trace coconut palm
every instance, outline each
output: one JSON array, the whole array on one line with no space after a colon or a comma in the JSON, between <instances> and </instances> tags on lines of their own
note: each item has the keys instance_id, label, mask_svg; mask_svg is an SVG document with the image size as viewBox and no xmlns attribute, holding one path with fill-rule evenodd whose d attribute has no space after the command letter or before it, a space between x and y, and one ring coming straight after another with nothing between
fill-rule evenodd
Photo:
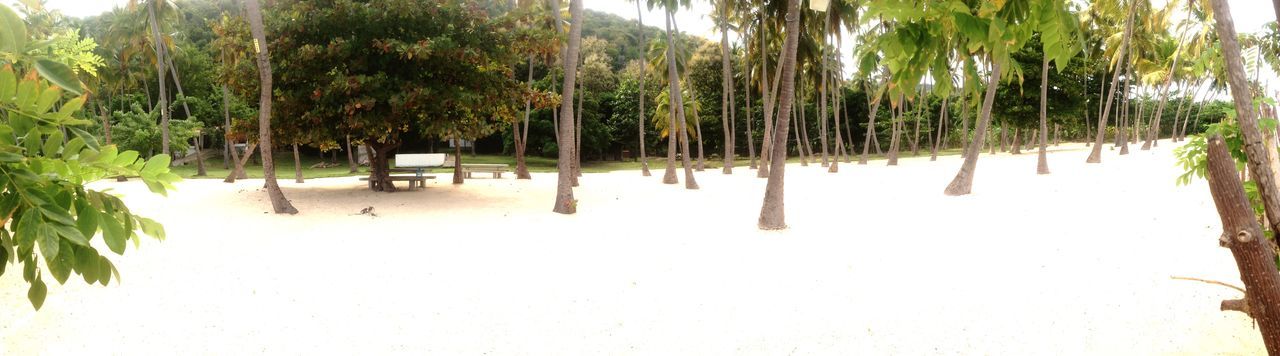
<instances>
[{"instance_id":1,"label":"coconut palm","mask_svg":"<svg viewBox=\"0 0 1280 356\"><path fill-rule=\"evenodd\" d=\"M778 115L778 123L774 129L772 141L782 145L781 149L775 149L771 152L767 151L771 155L768 180L758 223L759 229L772 230L785 228L784 185L788 123L789 115ZM780 55L781 59L782 78L779 84L780 89L779 112L790 113L795 91L796 54L801 30L800 21L800 13L801 9L799 0L788 0L785 15L785 38Z\"/></svg>"},{"instance_id":2,"label":"coconut palm","mask_svg":"<svg viewBox=\"0 0 1280 356\"><path fill-rule=\"evenodd\" d=\"M256 43L261 44L256 52L256 61L259 71L259 77L261 85L259 110L259 145L264 171L265 187L268 192L274 211L278 214L283 213L294 214L298 212L284 195L277 182L274 161L272 154L271 131L270 127L272 100L272 73L268 49L260 6L257 0L245 0L247 13L251 31Z\"/></svg>"},{"instance_id":3,"label":"coconut palm","mask_svg":"<svg viewBox=\"0 0 1280 356\"><path fill-rule=\"evenodd\" d=\"M557 193L553 212L565 214L575 214L577 201L573 197L572 185L576 180L571 166L574 155L571 144L563 144L563 139L574 138L574 124L572 120L574 113L573 105L561 105L559 116L566 119L559 122L558 131L562 139L560 145L557 165L558 171ZM578 58L581 44L582 20L582 0L570 0L570 7L571 21L568 39L563 58L569 59ZM562 98L573 98L575 88L578 64L578 60L564 60L564 81L562 87ZM558 0L553 0L553 9L558 8ZM556 15L559 24L559 12L553 11Z\"/></svg>"}]
</instances>

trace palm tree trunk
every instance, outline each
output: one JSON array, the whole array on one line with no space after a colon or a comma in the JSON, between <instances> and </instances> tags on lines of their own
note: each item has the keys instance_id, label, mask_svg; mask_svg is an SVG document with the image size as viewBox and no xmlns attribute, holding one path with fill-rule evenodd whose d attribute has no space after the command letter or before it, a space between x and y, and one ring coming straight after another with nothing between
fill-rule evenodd
<instances>
[{"instance_id":1,"label":"palm tree trunk","mask_svg":"<svg viewBox=\"0 0 1280 356\"><path fill-rule=\"evenodd\" d=\"M780 122L775 133L774 142L782 145L782 149L776 149L771 152L772 156L770 172L766 186L766 190L758 224L758 228L766 230L786 229L784 199L784 182L786 158L787 122L788 118L784 115L779 115ZM780 106L779 111L785 113L792 108L795 89L796 53L799 40L799 34L800 0L788 0L788 9L786 17L786 34L781 55L781 65L783 72L783 77L780 84L781 89Z\"/></svg>"},{"instance_id":2,"label":"palm tree trunk","mask_svg":"<svg viewBox=\"0 0 1280 356\"><path fill-rule=\"evenodd\" d=\"M196 152L196 156L197 172L196 176L201 177L207 176L207 173L202 154L202 135L198 134L194 139L194 145Z\"/></svg>"},{"instance_id":3,"label":"palm tree trunk","mask_svg":"<svg viewBox=\"0 0 1280 356\"><path fill-rule=\"evenodd\" d=\"M645 92L646 88L646 69L647 65L641 64L640 69L639 101L638 132L639 137L638 142L642 175L646 177L651 176L648 164L648 160L646 150L647 142L645 138L645 133L644 122L646 119L645 110L645 106L647 99ZM647 38L642 16L643 12L641 8L641 0L636 0L638 27L640 34L640 43L647 43Z\"/></svg>"},{"instance_id":4,"label":"palm tree trunk","mask_svg":"<svg viewBox=\"0 0 1280 356\"><path fill-rule=\"evenodd\" d=\"M259 143L264 171L265 186L271 201L275 213L281 213L296 214L298 211L284 195L277 182L272 154L271 128L270 124L272 103L272 71L269 59L269 47L266 40L261 11L258 0L246 0L247 11L251 29L254 38L260 45L256 56L261 86L259 110Z\"/></svg>"},{"instance_id":5,"label":"palm tree trunk","mask_svg":"<svg viewBox=\"0 0 1280 356\"><path fill-rule=\"evenodd\" d=\"M762 162L757 172L757 178L767 178L769 175L769 170L771 167L769 160L773 157L770 150L774 127L773 120L774 106L773 97L770 92L771 90L768 73L768 57L766 48L765 35L764 29L765 25L763 16L761 16L758 32L761 61L761 95L763 103L763 133L760 153Z\"/></svg>"},{"instance_id":6,"label":"palm tree trunk","mask_svg":"<svg viewBox=\"0 0 1280 356\"><path fill-rule=\"evenodd\" d=\"M919 156L920 130L920 122L928 104L927 103L928 97L922 93L920 97L920 102L917 107L914 123L912 146L913 156Z\"/></svg>"},{"instance_id":7,"label":"palm tree trunk","mask_svg":"<svg viewBox=\"0 0 1280 356\"><path fill-rule=\"evenodd\" d=\"M583 122L583 108L585 100L585 91L584 80L578 81L578 106L572 121L575 126L574 135L572 136L573 144L573 155L572 168L573 174L572 183L574 187L580 186L578 179L581 175L581 161L582 141L581 137ZM585 60L576 56L577 60ZM584 61L578 65L583 66Z\"/></svg>"},{"instance_id":8,"label":"palm tree trunk","mask_svg":"<svg viewBox=\"0 0 1280 356\"><path fill-rule=\"evenodd\" d=\"M749 156L749 169L758 169L755 149L753 123L752 108L753 103L751 97L751 72L749 60L749 55L744 55L744 80L743 84L745 97L746 101L744 106L745 118L744 118L746 130L745 135L748 143L747 147Z\"/></svg>"},{"instance_id":9,"label":"palm tree trunk","mask_svg":"<svg viewBox=\"0 0 1280 356\"><path fill-rule=\"evenodd\" d=\"M155 51L158 80L159 108L161 112L161 145L162 153L166 155L170 155L170 147L169 112L167 100L166 81L163 76L166 72L166 63L165 59L166 51L161 34L156 16L155 8L158 2L149 2L147 5L149 23L152 31L153 39L153 46Z\"/></svg>"},{"instance_id":10,"label":"palm tree trunk","mask_svg":"<svg viewBox=\"0 0 1280 356\"><path fill-rule=\"evenodd\" d=\"M936 161L939 149L943 144L943 132L945 132L948 115L949 102L950 96L943 97L942 105L939 112L939 121L938 130L936 134L936 138L932 146L930 161Z\"/></svg>"},{"instance_id":11,"label":"palm tree trunk","mask_svg":"<svg viewBox=\"0 0 1280 356\"><path fill-rule=\"evenodd\" d=\"M823 35L821 66L821 76L819 106L819 127L821 151L822 151L821 164L824 168L829 166L828 157L828 144L827 140L828 134L827 122L828 118L827 111L828 77L826 48L827 36ZM823 29L829 28L830 20L830 14L825 14L827 26Z\"/></svg>"},{"instance_id":12,"label":"palm tree trunk","mask_svg":"<svg viewBox=\"0 0 1280 356\"><path fill-rule=\"evenodd\" d=\"M175 87L179 96L184 97L185 96L181 82L175 66L173 63L173 56L166 56L167 66L171 75L171 76L174 81ZM183 99L182 105L187 118L191 118L191 113L187 101Z\"/></svg>"},{"instance_id":13,"label":"palm tree trunk","mask_svg":"<svg viewBox=\"0 0 1280 356\"><path fill-rule=\"evenodd\" d=\"M695 133L697 137L697 144L698 156L695 168L696 171L705 171L704 148L704 142L700 122L700 117L696 110L691 114L693 114L695 126Z\"/></svg>"},{"instance_id":14,"label":"palm tree trunk","mask_svg":"<svg viewBox=\"0 0 1280 356\"><path fill-rule=\"evenodd\" d=\"M982 147L983 139L989 125L995 95L1001 73L1001 65L998 61L990 60L991 64L990 78L984 98L980 116L975 127L975 134L963 164L956 176L943 193L950 196L968 195L971 191L976 164Z\"/></svg>"},{"instance_id":15,"label":"palm tree trunk","mask_svg":"<svg viewBox=\"0 0 1280 356\"><path fill-rule=\"evenodd\" d=\"M828 94L833 96L832 105L834 106L833 117L835 136L835 150L841 157L832 157L832 161L827 173L838 173L840 160L842 158L848 162L849 159L844 142L844 135L842 135L840 123L842 118L840 114L843 106L840 100L836 100L839 96L836 94L841 92L841 86L838 80L832 80L831 90ZM829 74L823 77L829 76Z\"/></svg>"},{"instance_id":16,"label":"palm tree trunk","mask_svg":"<svg viewBox=\"0 0 1280 356\"><path fill-rule=\"evenodd\" d=\"M577 202L574 198L572 186L574 180L572 168L573 153L572 145L560 144L557 164L558 172L557 192L553 212L565 214L575 214ZM582 24L582 0L570 0L571 24L564 59L578 58L581 40ZM562 88L562 97L571 99L574 95L578 60L564 60L564 67L565 78ZM560 136L565 138L574 137L574 126L572 120L574 114L572 105L562 105L560 109L560 116L567 118L559 123L558 130ZM558 0L552 0L556 23L560 23L558 8Z\"/></svg>"},{"instance_id":17,"label":"palm tree trunk","mask_svg":"<svg viewBox=\"0 0 1280 356\"><path fill-rule=\"evenodd\" d=\"M1125 63L1125 57L1130 43L1133 30L1134 11L1137 1L1131 1L1127 12L1127 16L1123 38L1123 43L1119 49L1117 67L1113 76L1110 90L1105 103L1103 111L1098 120L1098 128L1093 147L1091 152L1086 161L1088 163L1101 163L1101 147L1104 137L1106 125L1109 116L1110 106L1116 92L1121 70L1119 66Z\"/></svg>"},{"instance_id":18,"label":"palm tree trunk","mask_svg":"<svg viewBox=\"0 0 1280 356\"><path fill-rule=\"evenodd\" d=\"M721 39L722 91L722 113L721 117L724 134L723 174L732 174L735 143L735 132L731 125L735 120L733 112L736 106L733 102L734 91L733 78L733 71L731 61L731 53L729 47L727 22L729 21L728 6L722 6L722 12L720 24ZM637 8L639 9L639 0L637 0Z\"/></svg>"},{"instance_id":19,"label":"palm tree trunk","mask_svg":"<svg viewBox=\"0 0 1280 356\"><path fill-rule=\"evenodd\" d=\"M869 106L871 107L868 117L868 122L866 128L866 132L864 136L864 146L858 164L861 165L866 165L868 162L868 158L872 140L874 136L876 118L880 104L882 94L877 91L875 97L870 100ZM872 92L868 86L867 92Z\"/></svg>"},{"instance_id":20,"label":"palm tree trunk","mask_svg":"<svg viewBox=\"0 0 1280 356\"><path fill-rule=\"evenodd\" d=\"M668 39L667 54L671 96L671 103L675 108L678 119L678 124L676 128L680 133L681 157L685 175L685 183L686 189L698 189L699 187L694 177L689 148L689 138L683 98L676 63L676 47L680 44L675 41L673 26L675 9L667 9L666 15L667 23L667 35ZM678 26L675 31L678 31Z\"/></svg>"},{"instance_id":21,"label":"palm tree trunk","mask_svg":"<svg viewBox=\"0 0 1280 356\"><path fill-rule=\"evenodd\" d=\"M513 121L512 126L513 143L516 163L516 179L532 179L528 169L525 154L527 146L527 136L531 111L531 98L526 98L523 122L523 130L519 121ZM527 78L526 82L528 90L533 91L533 57L531 54L527 60Z\"/></svg>"},{"instance_id":22,"label":"palm tree trunk","mask_svg":"<svg viewBox=\"0 0 1280 356\"><path fill-rule=\"evenodd\" d=\"M1050 174L1047 161L1047 92L1049 77L1049 56L1044 56L1042 65L1040 103L1040 113L1039 130L1041 134L1038 135L1039 147L1037 165L1037 174Z\"/></svg>"}]
</instances>

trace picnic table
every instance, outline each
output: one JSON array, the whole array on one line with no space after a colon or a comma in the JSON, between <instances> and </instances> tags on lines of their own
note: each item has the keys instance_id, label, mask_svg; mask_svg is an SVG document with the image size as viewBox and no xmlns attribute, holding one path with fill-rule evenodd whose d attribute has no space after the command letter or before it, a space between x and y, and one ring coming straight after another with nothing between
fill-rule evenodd
<instances>
[{"instance_id":1,"label":"picnic table","mask_svg":"<svg viewBox=\"0 0 1280 356\"><path fill-rule=\"evenodd\" d=\"M425 188L425 179L434 179L435 177L426 175L426 169L444 166L446 155L441 153L433 154L396 154L394 159L395 163L394 167L390 168L388 172L409 173L413 173L413 175L389 175L388 179L392 181L409 181L409 189L418 188ZM374 184L373 180L369 177L365 177L360 179L369 181L369 186L371 190Z\"/></svg>"}]
</instances>

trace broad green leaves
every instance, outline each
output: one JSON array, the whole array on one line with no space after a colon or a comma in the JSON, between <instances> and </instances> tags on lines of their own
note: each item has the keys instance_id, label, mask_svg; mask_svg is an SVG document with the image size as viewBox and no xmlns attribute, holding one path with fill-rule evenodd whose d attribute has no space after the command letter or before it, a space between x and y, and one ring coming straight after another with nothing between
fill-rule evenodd
<instances>
[{"instance_id":1,"label":"broad green leaves","mask_svg":"<svg viewBox=\"0 0 1280 356\"><path fill-rule=\"evenodd\" d=\"M0 10L0 52L11 53L16 54L21 52L26 48L27 30L25 22L17 14L7 7L0 6L4 8Z\"/></svg>"},{"instance_id":2,"label":"broad green leaves","mask_svg":"<svg viewBox=\"0 0 1280 356\"><path fill-rule=\"evenodd\" d=\"M138 176L154 193L165 194L180 178L169 171L170 157L163 155L141 160L136 150L120 152L115 146L99 146L94 137L76 126L89 123L75 117L84 105L85 97L64 97L64 90L33 78L19 80L12 66L0 67L0 227L8 225L8 229L0 228L0 274L9 263L22 264L24 280L30 283L27 296L37 310L43 305L47 292L42 270L46 270L59 283L65 283L73 273L81 275L87 283L108 284L112 277L119 278L117 269L94 247L93 239L100 232L108 249L117 254L124 254L128 241L139 243L139 231L158 239L164 239L164 229L155 221L134 215L118 197L84 188L84 183L115 176Z\"/></svg>"},{"instance_id":3,"label":"broad green leaves","mask_svg":"<svg viewBox=\"0 0 1280 356\"><path fill-rule=\"evenodd\" d=\"M79 81L73 70L65 64L40 55L29 55L29 53L38 53L50 45L53 41L28 42L26 23L10 8L6 6L0 6L0 59L10 62L19 62L30 63L43 78L68 91L79 95L82 89Z\"/></svg>"}]
</instances>

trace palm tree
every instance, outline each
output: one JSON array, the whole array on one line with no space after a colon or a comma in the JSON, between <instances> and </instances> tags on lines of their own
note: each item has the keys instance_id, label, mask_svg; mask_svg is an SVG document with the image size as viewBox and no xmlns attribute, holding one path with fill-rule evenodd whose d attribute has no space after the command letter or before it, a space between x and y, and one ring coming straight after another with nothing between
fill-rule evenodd
<instances>
[{"instance_id":1,"label":"palm tree","mask_svg":"<svg viewBox=\"0 0 1280 356\"><path fill-rule=\"evenodd\" d=\"M1106 125L1109 117L1112 102L1116 93L1121 72L1123 71L1121 66L1125 66L1125 56L1130 44L1130 40L1133 33L1134 12L1137 4L1137 0L1130 0L1129 6L1127 11L1125 28L1122 43L1117 49L1115 73L1113 75L1111 89L1103 105L1103 114L1099 117L1098 124L1098 129L1091 152L1086 161L1088 163L1101 163L1101 146L1104 138Z\"/></svg>"},{"instance_id":2,"label":"palm tree","mask_svg":"<svg viewBox=\"0 0 1280 356\"><path fill-rule=\"evenodd\" d=\"M646 153L646 145L644 124L645 118L645 105L647 98L645 93L646 87L646 74L647 64L641 62L640 69L639 98L638 132L639 136L638 143L639 147L642 176L646 177L651 176ZM647 43L646 32L643 23L643 12L641 8L641 0L635 0L637 12L637 26L639 30L640 43Z\"/></svg>"},{"instance_id":3,"label":"palm tree","mask_svg":"<svg viewBox=\"0 0 1280 356\"><path fill-rule=\"evenodd\" d=\"M570 0L570 12L572 17L570 27L568 41L565 49L564 72L564 80L562 88L562 98L573 98L576 81L578 61L573 59L578 58L580 49L583 17L582 0ZM572 188L575 178L572 169L572 162L574 158L573 148L571 144L564 144L563 140L560 145L557 165L558 171L557 193L553 212L564 214L575 214L577 202L574 198ZM565 118L559 122L558 132L563 139L569 139L574 137L574 110L572 104L560 106L560 117ZM558 0L553 0L554 9L558 9ZM559 24L558 11L553 11L556 15Z\"/></svg>"},{"instance_id":4,"label":"palm tree","mask_svg":"<svg viewBox=\"0 0 1280 356\"><path fill-rule=\"evenodd\" d=\"M258 0L246 0L248 18L252 34L256 44L256 56L261 86L259 112L259 144L264 171L265 187L269 195L275 213L296 214L298 211L283 194L276 179L274 160L272 154L271 128L270 124L272 103L272 71L269 59L269 50L267 45L260 7Z\"/></svg>"},{"instance_id":5,"label":"palm tree","mask_svg":"<svg viewBox=\"0 0 1280 356\"><path fill-rule=\"evenodd\" d=\"M735 131L732 124L736 121L736 106L734 99L733 71L731 61L731 53L728 38L729 23L732 15L737 13L734 8L738 0L715 0L717 15L712 17L713 21L717 24L721 33L722 96L722 111L721 116L724 135L724 160L722 172L726 174L732 174L734 158L735 138Z\"/></svg>"},{"instance_id":6,"label":"palm tree","mask_svg":"<svg viewBox=\"0 0 1280 356\"><path fill-rule=\"evenodd\" d=\"M771 153L770 170L758 224L759 228L765 230L786 229L784 202L784 186L788 121L788 115L778 115L778 122L773 133L773 143L782 145L781 149L774 149ZM795 89L796 55L799 40L800 24L800 0L788 0L785 21L785 38L781 54L782 80L779 84L781 92L779 112L785 113L791 110Z\"/></svg>"},{"instance_id":7,"label":"palm tree","mask_svg":"<svg viewBox=\"0 0 1280 356\"><path fill-rule=\"evenodd\" d=\"M666 37L668 45L666 49L668 76L669 95L673 98L673 108L677 122L674 126L678 129L679 134L681 157L685 173L685 183L686 189L699 189L693 174L693 167L689 152L688 131L685 127L687 122L684 108L682 91L680 87L680 76L677 67L677 48L680 44L676 41L672 22L677 6L689 7L689 0L649 0L649 7L660 6L664 10L666 25ZM669 151L668 158L667 173L664 179L664 184L674 180L674 163L671 156L673 152Z\"/></svg>"}]
</instances>

